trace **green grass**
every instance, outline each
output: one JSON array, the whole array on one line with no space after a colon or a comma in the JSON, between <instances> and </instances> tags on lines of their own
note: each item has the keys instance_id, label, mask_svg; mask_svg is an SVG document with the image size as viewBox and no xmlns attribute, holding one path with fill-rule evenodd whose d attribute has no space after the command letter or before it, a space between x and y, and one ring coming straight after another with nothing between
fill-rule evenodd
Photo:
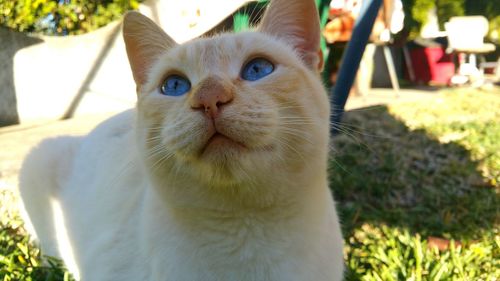
<instances>
[{"instance_id":1,"label":"green grass","mask_svg":"<svg viewBox=\"0 0 500 281\"><path fill-rule=\"evenodd\" d=\"M345 117L344 133L334 138L334 148L331 166L331 186L335 194L343 223L346 246L345 252L348 271L347 280L497 280L500 276L499 194L500 168L500 92L492 93L467 90L456 90L440 93L436 98L415 103L395 104L389 107L379 106L349 112ZM442 239L441 251L433 245L437 238Z\"/></svg>"},{"instance_id":2,"label":"green grass","mask_svg":"<svg viewBox=\"0 0 500 281\"><path fill-rule=\"evenodd\" d=\"M30 243L29 238L22 226L23 224L15 208L17 200L17 197L10 190L0 190L0 281L42 281L67 281L72 280L70 275L59 260L53 258L47 257L45 263L41 264L41 253L39 249L35 247Z\"/></svg>"},{"instance_id":3,"label":"green grass","mask_svg":"<svg viewBox=\"0 0 500 281\"><path fill-rule=\"evenodd\" d=\"M345 238L346 280L498 280L500 276L500 197L500 93L491 93L463 90L455 90L438 94L435 98L416 103L398 104L389 107L379 106L352 111L345 115L345 133L335 136L330 169L330 182L337 201ZM30 244L16 212L2 203L0 226L0 280L69 280L70 276L64 271L61 264L54 260L43 267L40 263L40 251ZM12 194L3 193L0 198L3 203L15 200ZM442 245L439 249L433 245L439 237Z\"/></svg>"}]
</instances>

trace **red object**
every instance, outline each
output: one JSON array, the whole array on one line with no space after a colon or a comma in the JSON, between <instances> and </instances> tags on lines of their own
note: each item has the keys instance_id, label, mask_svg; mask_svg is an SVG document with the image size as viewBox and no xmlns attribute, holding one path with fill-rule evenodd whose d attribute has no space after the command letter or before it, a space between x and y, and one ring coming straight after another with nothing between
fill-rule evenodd
<instances>
[{"instance_id":1,"label":"red object","mask_svg":"<svg viewBox=\"0 0 500 281\"><path fill-rule=\"evenodd\" d=\"M417 48L410 50L410 55L415 75L415 81L412 82L429 84L427 83L440 84L449 84L451 78L455 73L455 67L452 54L446 54L444 48L438 47L425 47L421 48Z\"/></svg>"},{"instance_id":2,"label":"red object","mask_svg":"<svg viewBox=\"0 0 500 281\"><path fill-rule=\"evenodd\" d=\"M331 44L337 42L347 42L351 37L354 24L355 20L350 14L345 14L334 18L326 24L325 28L323 31L323 35L327 42Z\"/></svg>"}]
</instances>

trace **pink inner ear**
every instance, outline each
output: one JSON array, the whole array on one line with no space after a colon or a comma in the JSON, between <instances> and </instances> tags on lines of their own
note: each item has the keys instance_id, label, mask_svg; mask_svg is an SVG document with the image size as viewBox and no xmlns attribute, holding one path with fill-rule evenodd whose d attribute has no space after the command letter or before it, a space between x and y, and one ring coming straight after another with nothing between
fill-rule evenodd
<instances>
[{"instance_id":1,"label":"pink inner ear","mask_svg":"<svg viewBox=\"0 0 500 281\"><path fill-rule=\"evenodd\" d=\"M148 72L157 58L165 51L176 44L166 33L151 20L137 12L130 12L125 15L123 26L123 35L130 64L135 81L138 87L139 88L147 82L147 76Z\"/></svg>"},{"instance_id":2,"label":"pink inner ear","mask_svg":"<svg viewBox=\"0 0 500 281\"><path fill-rule=\"evenodd\" d=\"M315 4L314 0L272 0L261 22L259 30L284 40L293 46L301 56L304 62L311 68L316 70L321 60L318 54L320 39L320 30L318 10Z\"/></svg>"}]
</instances>

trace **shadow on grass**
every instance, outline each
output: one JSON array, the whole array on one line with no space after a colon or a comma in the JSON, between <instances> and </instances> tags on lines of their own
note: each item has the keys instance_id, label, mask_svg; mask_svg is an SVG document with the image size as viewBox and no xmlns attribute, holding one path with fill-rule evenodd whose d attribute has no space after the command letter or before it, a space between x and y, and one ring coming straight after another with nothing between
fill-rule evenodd
<instances>
[{"instance_id":1,"label":"shadow on grass","mask_svg":"<svg viewBox=\"0 0 500 281\"><path fill-rule=\"evenodd\" d=\"M479 171L479 163L471 160L470 152L460 145L451 142L443 144L429 136L424 130L410 131L403 122L393 117L385 106L376 106L348 112L344 117L345 131L333 138L333 149L330 167L330 177L331 185L340 213L345 238L351 237L355 229L366 223L382 224L406 228L413 233L419 233L422 237L435 236L458 240L471 241L478 239L498 224L500 200L495 191L495 187L485 181Z\"/></svg>"}]
</instances>

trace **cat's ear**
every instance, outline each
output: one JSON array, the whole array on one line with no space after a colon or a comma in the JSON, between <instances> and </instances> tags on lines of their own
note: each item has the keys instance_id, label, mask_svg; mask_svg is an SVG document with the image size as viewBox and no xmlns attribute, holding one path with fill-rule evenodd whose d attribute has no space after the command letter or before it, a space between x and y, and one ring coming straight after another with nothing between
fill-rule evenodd
<instances>
[{"instance_id":1,"label":"cat's ear","mask_svg":"<svg viewBox=\"0 0 500 281\"><path fill-rule=\"evenodd\" d=\"M146 83L148 71L161 53L176 45L176 42L167 35L161 28L148 18L137 12L129 12L124 16L123 27L123 35L126 47L126 49L133 76L138 88L142 85Z\"/></svg>"},{"instance_id":2,"label":"cat's ear","mask_svg":"<svg viewBox=\"0 0 500 281\"><path fill-rule=\"evenodd\" d=\"M321 70L323 64L322 57L319 52L320 48L320 27L318 11L314 0L271 0L269 6L264 14L263 18L259 27L259 31L263 32L282 39L292 45L299 54L304 62L313 70Z\"/></svg>"}]
</instances>

